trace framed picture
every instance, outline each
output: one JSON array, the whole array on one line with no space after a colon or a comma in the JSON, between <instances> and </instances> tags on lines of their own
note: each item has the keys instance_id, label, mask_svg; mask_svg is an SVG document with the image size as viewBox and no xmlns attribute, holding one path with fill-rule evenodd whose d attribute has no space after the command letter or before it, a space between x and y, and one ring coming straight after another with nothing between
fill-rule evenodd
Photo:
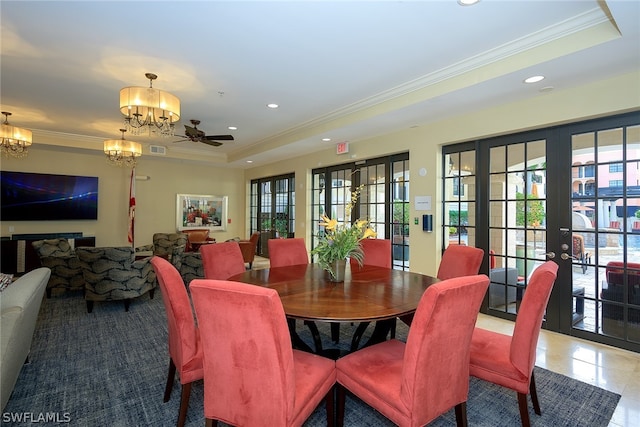
<instances>
[{"instance_id":1,"label":"framed picture","mask_svg":"<svg viewBox=\"0 0 640 427\"><path fill-rule=\"evenodd\" d=\"M211 231L226 231L227 225L227 214L228 196L222 196L203 195L183 194L177 194L177 210L176 214L177 230L181 231L186 229L197 228L205 228Z\"/></svg>"}]
</instances>

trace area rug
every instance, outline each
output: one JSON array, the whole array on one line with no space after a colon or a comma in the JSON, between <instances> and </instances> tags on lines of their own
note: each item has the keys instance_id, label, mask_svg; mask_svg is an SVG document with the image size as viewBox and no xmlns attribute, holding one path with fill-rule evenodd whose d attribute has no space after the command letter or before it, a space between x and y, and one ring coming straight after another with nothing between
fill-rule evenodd
<instances>
[{"instance_id":1,"label":"area rug","mask_svg":"<svg viewBox=\"0 0 640 427\"><path fill-rule=\"evenodd\" d=\"M132 302L129 312L125 312L122 303L96 303L92 313L88 314L81 293L59 294L43 301L36 329L29 363L23 367L12 395L3 413L0 424L13 426L32 425L32 420L40 420L37 425L106 426L175 426L179 407L180 385L177 380L169 403L162 402L168 366L166 318L160 292L156 292L154 300L144 296ZM530 403L532 426L607 426L621 396L541 368L535 367L542 416L535 415ZM471 377L467 408L469 426L520 426L520 420L515 393ZM346 404L345 426L389 426L393 425L376 411L354 398L349 397ZM186 426L203 426L203 383L199 381L193 385ZM312 415L304 426L326 426L325 411L322 405ZM455 426L455 417L452 410L432 422L429 426ZM347 349L354 326L344 323L341 328L340 348ZM318 322L326 346L331 347L328 326ZM397 337L405 341L408 330L405 325L398 323ZM303 339L310 343L309 331L298 321L298 329Z\"/></svg>"}]
</instances>

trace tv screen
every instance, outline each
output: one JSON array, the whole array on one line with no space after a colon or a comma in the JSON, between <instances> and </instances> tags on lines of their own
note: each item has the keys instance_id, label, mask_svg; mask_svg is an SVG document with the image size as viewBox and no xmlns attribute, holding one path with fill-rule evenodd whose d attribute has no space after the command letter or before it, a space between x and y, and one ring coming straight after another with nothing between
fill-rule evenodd
<instances>
[{"instance_id":1,"label":"tv screen","mask_svg":"<svg viewBox=\"0 0 640 427\"><path fill-rule=\"evenodd\" d=\"M1 210L0 215L2 221L68 220L97 220L98 184L98 177L60 175L4 171L0 171L0 200Z\"/></svg>"}]
</instances>

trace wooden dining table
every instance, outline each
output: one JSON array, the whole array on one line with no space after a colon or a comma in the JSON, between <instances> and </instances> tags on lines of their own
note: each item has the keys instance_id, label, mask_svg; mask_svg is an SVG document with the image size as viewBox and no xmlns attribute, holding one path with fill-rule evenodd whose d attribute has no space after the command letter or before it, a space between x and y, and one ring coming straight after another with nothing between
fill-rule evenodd
<instances>
[{"instance_id":1,"label":"wooden dining table","mask_svg":"<svg viewBox=\"0 0 640 427\"><path fill-rule=\"evenodd\" d=\"M397 317L415 312L419 302L426 288L439 281L437 278L417 273L380 267L367 266L351 268L347 267L344 282L335 283L329 280L324 270L315 263L246 271L228 279L271 288L278 292L285 312L291 324L295 324L295 319L304 320L311 330L316 350L309 348L292 329L292 339L294 347L318 353L323 353L322 343L313 322L366 322L376 322L376 326L366 346L385 340ZM351 349L356 350L361 337L353 337Z\"/></svg>"}]
</instances>

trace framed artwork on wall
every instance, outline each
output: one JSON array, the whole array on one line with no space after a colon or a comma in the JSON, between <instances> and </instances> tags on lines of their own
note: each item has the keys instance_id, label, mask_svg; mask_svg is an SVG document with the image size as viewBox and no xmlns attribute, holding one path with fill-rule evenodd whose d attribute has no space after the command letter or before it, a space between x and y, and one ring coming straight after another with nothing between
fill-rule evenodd
<instances>
[{"instance_id":1,"label":"framed artwork on wall","mask_svg":"<svg viewBox=\"0 0 640 427\"><path fill-rule=\"evenodd\" d=\"M228 196L222 196L203 195L183 194L177 194L177 209L176 213L177 229L179 231L196 228L203 229L208 229L211 231L226 231L227 225L227 214Z\"/></svg>"}]
</instances>

